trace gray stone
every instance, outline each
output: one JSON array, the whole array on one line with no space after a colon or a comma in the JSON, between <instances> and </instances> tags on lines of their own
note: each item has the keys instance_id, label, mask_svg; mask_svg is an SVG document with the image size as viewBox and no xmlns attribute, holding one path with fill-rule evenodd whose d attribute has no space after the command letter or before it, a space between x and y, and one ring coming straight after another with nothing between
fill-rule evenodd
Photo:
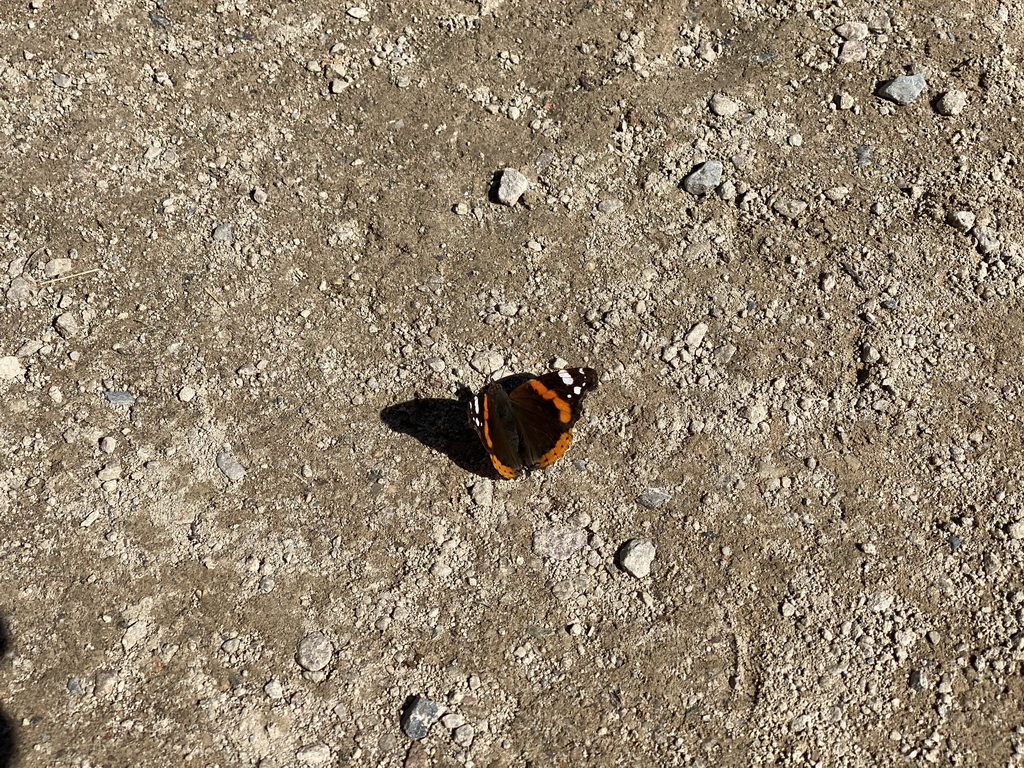
<instances>
[{"instance_id":1,"label":"gray stone","mask_svg":"<svg viewBox=\"0 0 1024 768\"><path fill-rule=\"evenodd\" d=\"M981 254L986 255L999 251L1000 245L998 234L994 228L988 226L978 225L971 230L970 234L975 238L977 249Z\"/></svg>"},{"instance_id":2,"label":"gray stone","mask_svg":"<svg viewBox=\"0 0 1024 768\"><path fill-rule=\"evenodd\" d=\"M216 458L216 465L227 478L232 482L239 482L244 478L245 470L233 455L226 451L220 451Z\"/></svg>"},{"instance_id":3,"label":"gray stone","mask_svg":"<svg viewBox=\"0 0 1024 768\"><path fill-rule=\"evenodd\" d=\"M503 204L509 206L514 206L529 187L530 183L527 177L515 168L505 168L502 173L499 185L498 194L498 200Z\"/></svg>"},{"instance_id":4,"label":"gray stone","mask_svg":"<svg viewBox=\"0 0 1024 768\"><path fill-rule=\"evenodd\" d=\"M918 74L897 77L879 85L876 91L877 95L895 103L904 106L909 104L915 100L925 88L927 84L923 75Z\"/></svg>"},{"instance_id":5,"label":"gray stone","mask_svg":"<svg viewBox=\"0 0 1024 768\"><path fill-rule=\"evenodd\" d=\"M612 198L610 199L606 199L599 202L597 207L599 212L604 213L611 213L620 210L623 206L623 202L618 199Z\"/></svg>"},{"instance_id":6,"label":"gray stone","mask_svg":"<svg viewBox=\"0 0 1024 768\"><path fill-rule=\"evenodd\" d=\"M655 509L665 504L672 498L672 494L664 489L651 487L647 489L637 497L637 502L649 509Z\"/></svg>"},{"instance_id":7,"label":"gray stone","mask_svg":"<svg viewBox=\"0 0 1024 768\"><path fill-rule=\"evenodd\" d=\"M329 639L321 632L314 632L308 634L300 640L297 649L296 660L303 669L312 672L316 672L324 669L330 664L333 654L333 647Z\"/></svg>"},{"instance_id":8,"label":"gray stone","mask_svg":"<svg viewBox=\"0 0 1024 768\"><path fill-rule=\"evenodd\" d=\"M1008 533L1011 539L1017 540L1024 539L1024 518L1023 518L1011 524L1008 528Z\"/></svg>"},{"instance_id":9,"label":"gray stone","mask_svg":"<svg viewBox=\"0 0 1024 768\"><path fill-rule=\"evenodd\" d=\"M533 540L533 548L535 553L548 559L564 561L570 558L586 544L586 535L583 530L559 526L548 526L535 532Z\"/></svg>"},{"instance_id":10,"label":"gray stone","mask_svg":"<svg viewBox=\"0 0 1024 768\"><path fill-rule=\"evenodd\" d=\"M655 546L652 539L646 538L637 538L625 542L620 549L618 555L618 561L623 570L636 578L646 578L650 573L652 564L656 554Z\"/></svg>"},{"instance_id":11,"label":"gray stone","mask_svg":"<svg viewBox=\"0 0 1024 768\"><path fill-rule=\"evenodd\" d=\"M419 740L425 738L430 728L443 714L444 706L438 703L417 695L409 701L402 713L400 723L403 731L410 739Z\"/></svg>"},{"instance_id":12,"label":"gray stone","mask_svg":"<svg viewBox=\"0 0 1024 768\"><path fill-rule=\"evenodd\" d=\"M885 34L892 31L892 24L889 15L883 12L869 19L868 24L869 30L877 34Z\"/></svg>"},{"instance_id":13,"label":"gray stone","mask_svg":"<svg viewBox=\"0 0 1024 768\"><path fill-rule=\"evenodd\" d=\"M6 293L6 298L13 303L22 303L28 301L38 289L36 282L30 277L26 276L18 276L13 279Z\"/></svg>"},{"instance_id":14,"label":"gray stone","mask_svg":"<svg viewBox=\"0 0 1024 768\"><path fill-rule=\"evenodd\" d=\"M684 339L684 344L689 350L694 351L700 346L709 328L708 325L702 322L697 322L686 335Z\"/></svg>"},{"instance_id":15,"label":"gray stone","mask_svg":"<svg viewBox=\"0 0 1024 768\"><path fill-rule=\"evenodd\" d=\"M788 198L776 201L773 206L773 210L777 213L788 219L797 219L805 212L808 207L808 203L802 200L794 198Z\"/></svg>"},{"instance_id":16,"label":"gray stone","mask_svg":"<svg viewBox=\"0 0 1024 768\"><path fill-rule=\"evenodd\" d=\"M921 691L930 688L930 683L927 672L925 669L916 669L911 671L909 678L909 687L913 690Z\"/></svg>"},{"instance_id":17,"label":"gray stone","mask_svg":"<svg viewBox=\"0 0 1024 768\"><path fill-rule=\"evenodd\" d=\"M233 235L231 225L228 223L220 223L214 229L212 235L213 240L219 242L233 242Z\"/></svg>"},{"instance_id":18,"label":"gray stone","mask_svg":"<svg viewBox=\"0 0 1024 768\"><path fill-rule=\"evenodd\" d=\"M721 181L723 170L722 162L715 160L710 160L699 166L684 178L682 186L685 191L696 196L706 195L717 187Z\"/></svg>"},{"instance_id":19,"label":"gray stone","mask_svg":"<svg viewBox=\"0 0 1024 768\"><path fill-rule=\"evenodd\" d=\"M136 398L134 395L126 391L113 391L109 390L104 392L104 397L111 405L123 405L130 406L134 405Z\"/></svg>"},{"instance_id":20,"label":"gray stone","mask_svg":"<svg viewBox=\"0 0 1024 768\"><path fill-rule=\"evenodd\" d=\"M73 263L72 259L64 257L50 259L44 266L44 274L46 278L50 279L58 277L69 272L73 268Z\"/></svg>"},{"instance_id":21,"label":"gray stone","mask_svg":"<svg viewBox=\"0 0 1024 768\"><path fill-rule=\"evenodd\" d=\"M965 108L968 100L965 92L958 90L952 90L943 94L936 103L936 111L943 116L955 116L961 114Z\"/></svg>"}]
</instances>

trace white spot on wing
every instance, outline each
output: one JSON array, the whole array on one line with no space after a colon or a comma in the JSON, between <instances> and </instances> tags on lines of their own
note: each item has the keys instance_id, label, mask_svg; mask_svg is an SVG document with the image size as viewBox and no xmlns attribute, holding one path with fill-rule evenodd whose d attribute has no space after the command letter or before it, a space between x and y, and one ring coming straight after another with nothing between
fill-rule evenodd
<instances>
[{"instance_id":1,"label":"white spot on wing","mask_svg":"<svg viewBox=\"0 0 1024 768\"><path fill-rule=\"evenodd\" d=\"M582 388L578 386L574 386L576 387L573 387L573 394L578 395L580 395L582 391Z\"/></svg>"},{"instance_id":2,"label":"white spot on wing","mask_svg":"<svg viewBox=\"0 0 1024 768\"><path fill-rule=\"evenodd\" d=\"M566 370L560 370L559 373L559 377L566 386L571 386L574 381L572 374Z\"/></svg>"}]
</instances>

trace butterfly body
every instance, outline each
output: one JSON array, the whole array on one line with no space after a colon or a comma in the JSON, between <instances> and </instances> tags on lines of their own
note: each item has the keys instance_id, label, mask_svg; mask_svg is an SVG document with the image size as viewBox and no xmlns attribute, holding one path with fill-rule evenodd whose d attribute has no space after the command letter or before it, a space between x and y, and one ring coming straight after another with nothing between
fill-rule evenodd
<instances>
[{"instance_id":1,"label":"butterfly body","mask_svg":"<svg viewBox=\"0 0 1024 768\"><path fill-rule=\"evenodd\" d=\"M569 368L529 378L509 392L498 382L492 382L471 400L469 406L469 419L488 452L495 470L506 479L518 478L527 470L549 466L564 454L572 442L572 430L582 413L582 401L588 392L598 386L597 372L589 368Z\"/></svg>"}]
</instances>

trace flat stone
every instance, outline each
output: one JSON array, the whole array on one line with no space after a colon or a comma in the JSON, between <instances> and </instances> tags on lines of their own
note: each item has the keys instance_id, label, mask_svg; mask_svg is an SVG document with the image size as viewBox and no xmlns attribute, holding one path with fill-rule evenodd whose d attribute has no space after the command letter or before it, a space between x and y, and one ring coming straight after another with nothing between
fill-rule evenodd
<instances>
[{"instance_id":1,"label":"flat stone","mask_svg":"<svg viewBox=\"0 0 1024 768\"><path fill-rule=\"evenodd\" d=\"M483 351L474 355L470 362L471 367L482 374L489 375L501 370L504 365L504 358L498 353L494 351Z\"/></svg>"},{"instance_id":2,"label":"flat stone","mask_svg":"<svg viewBox=\"0 0 1024 768\"><path fill-rule=\"evenodd\" d=\"M517 169L511 168L505 168L502 173L497 194L499 202L508 206L514 206L528 189L530 185L529 179Z\"/></svg>"},{"instance_id":3,"label":"flat stone","mask_svg":"<svg viewBox=\"0 0 1024 768\"><path fill-rule=\"evenodd\" d=\"M897 77L879 85L876 91L876 95L903 106L912 103L921 93L927 85L924 75L918 74Z\"/></svg>"},{"instance_id":4,"label":"flat stone","mask_svg":"<svg viewBox=\"0 0 1024 768\"><path fill-rule=\"evenodd\" d=\"M618 555L618 561L623 570L636 578L645 578L649 576L656 553L656 549L652 539L646 538L637 538L625 542L620 549Z\"/></svg>"},{"instance_id":5,"label":"flat stone","mask_svg":"<svg viewBox=\"0 0 1024 768\"><path fill-rule=\"evenodd\" d=\"M109 390L104 392L104 398L112 405L121 405L132 406L136 401L136 397L128 391L111 391Z\"/></svg>"},{"instance_id":6,"label":"flat stone","mask_svg":"<svg viewBox=\"0 0 1024 768\"><path fill-rule=\"evenodd\" d=\"M429 732L430 727L440 718L444 711L444 705L417 695L412 698L402 712L400 723L403 731L409 738L416 740L424 739Z\"/></svg>"},{"instance_id":7,"label":"flat stone","mask_svg":"<svg viewBox=\"0 0 1024 768\"><path fill-rule=\"evenodd\" d=\"M218 452L216 459L216 465L227 478L232 482L239 482L245 477L245 470L233 455L226 451Z\"/></svg>"},{"instance_id":8,"label":"flat stone","mask_svg":"<svg viewBox=\"0 0 1024 768\"><path fill-rule=\"evenodd\" d=\"M684 344L689 350L694 351L699 347L706 335L709 329L708 325L702 322L697 322L690 330L684 338Z\"/></svg>"},{"instance_id":9,"label":"flat stone","mask_svg":"<svg viewBox=\"0 0 1024 768\"><path fill-rule=\"evenodd\" d=\"M684 178L682 186L685 191L695 196L705 196L720 184L724 168L721 162L716 160L710 160L700 165Z\"/></svg>"},{"instance_id":10,"label":"flat stone","mask_svg":"<svg viewBox=\"0 0 1024 768\"><path fill-rule=\"evenodd\" d=\"M70 258L62 257L49 260L44 266L44 275L49 279L58 277L71 271L74 262Z\"/></svg>"},{"instance_id":11,"label":"flat stone","mask_svg":"<svg viewBox=\"0 0 1024 768\"><path fill-rule=\"evenodd\" d=\"M848 40L842 44L836 60L841 64L847 64L854 63L865 60L867 56L867 44L862 40Z\"/></svg>"},{"instance_id":12,"label":"flat stone","mask_svg":"<svg viewBox=\"0 0 1024 768\"><path fill-rule=\"evenodd\" d=\"M665 504L672 498L672 494L664 489L651 487L641 493L637 498L637 502L649 509L655 509Z\"/></svg>"},{"instance_id":13,"label":"flat stone","mask_svg":"<svg viewBox=\"0 0 1024 768\"><path fill-rule=\"evenodd\" d=\"M559 526L547 526L536 531L533 538L533 549L536 554L549 559L562 561L567 560L584 547L586 540L586 534L583 530Z\"/></svg>"},{"instance_id":14,"label":"flat stone","mask_svg":"<svg viewBox=\"0 0 1024 768\"><path fill-rule=\"evenodd\" d=\"M220 223L213 229L212 236L213 240L219 242L233 242L233 235L231 225L228 223Z\"/></svg>"},{"instance_id":15,"label":"flat stone","mask_svg":"<svg viewBox=\"0 0 1024 768\"><path fill-rule=\"evenodd\" d=\"M314 743L302 747L296 751L295 756L298 762L310 765L321 765L327 763L331 760L331 750L327 745L320 743Z\"/></svg>"},{"instance_id":16,"label":"flat stone","mask_svg":"<svg viewBox=\"0 0 1024 768\"><path fill-rule=\"evenodd\" d=\"M6 293L6 298L13 303L22 303L28 301L38 289L36 282L30 277L26 276L18 276L13 279Z\"/></svg>"},{"instance_id":17,"label":"flat stone","mask_svg":"<svg viewBox=\"0 0 1024 768\"><path fill-rule=\"evenodd\" d=\"M845 40L851 40L858 41L866 39L869 33L868 24L861 22L850 21L842 24L835 28L836 33Z\"/></svg>"},{"instance_id":18,"label":"flat stone","mask_svg":"<svg viewBox=\"0 0 1024 768\"><path fill-rule=\"evenodd\" d=\"M619 210L623 207L623 202L618 199L612 198L610 199L605 199L598 203L597 207L599 212L604 213L612 213Z\"/></svg>"},{"instance_id":19,"label":"flat stone","mask_svg":"<svg viewBox=\"0 0 1024 768\"><path fill-rule=\"evenodd\" d=\"M474 503L481 507L488 508L492 506L493 500L493 481L488 478L481 478L474 482L470 489L471 497Z\"/></svg>"}]
</instances>

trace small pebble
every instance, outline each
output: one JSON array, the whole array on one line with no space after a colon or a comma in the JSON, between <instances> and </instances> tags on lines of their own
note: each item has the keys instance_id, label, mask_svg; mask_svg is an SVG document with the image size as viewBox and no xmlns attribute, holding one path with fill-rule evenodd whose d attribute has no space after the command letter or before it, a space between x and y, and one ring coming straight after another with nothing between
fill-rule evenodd
<instances>
[{"instance_id":1,"label":"small pebble","mask_svg":"<svg viewBox=\"0 0 1024 768\"><path fill-rule=\"evenodd\" d=\"M67 75L63 73L56 73L52 79L53 83L58 87L63 89L70 88L73 84L72 79Z\"/></svg>"},{"instance_id":2,"label":"small pebble","mask_svg":"<svg viewBox=\"0 0 1024 768\"><path fill-rule=\"evenodd\" d=\"M767 420L770 411L766 405L759 403L755 403L742 409L741 413L746 420L752 425L756 426Z\"/></svg>"},{"instance_id":3,"label":"small pebble","mask_svg":"<svg viewBox=\"0 0 1024 768\"><path fill-rule=\"evenodd\" d=\"M11 380L23 378L26 372L26 369L19 359L13 356L0 357L0 380Z\"/></svg>"},{"instance_id":4,"label":"small pebble","mask_svg":"<svg viewBox=\"0 0 1024 768\"><path fill-rule=\"evenodd\" d=\"M878 350L869 343L865 342L861 347L860 352L860 357L861 361L867 364L872 364L876 363L881 359L881 355Z\"/></svg>"},{"instance_id":5,"label":"small pebble","mask_svg":"<svg viewBox=\"0 0 1024 768\"><path fill-rule=\"evenodd\" d=\"M690 329L684 338L684 344L690 351L694 351L700 346L706 335L709 329L708 325L702 322L698 322Z\"/></svg>"},{"instance_id":6,"label":"small pebble","mask_svg":"<svg viewBox=\"0 0 1024 768\"><path fill-rule=\"evenodd\" d=\"M444 708L441 704L417 695L413 697L402 712L400 723L403 731L410 739L419 740L426 737L431 726L440 718Z\"/></svg>"},{"instance_id":7,"label":"small pebble","mask_svg":"<svg viewBox=\"0 0 1024 768\"><path fill-rule=\"evenodd\" d=\"M258 204L265 204L269 198L267 191L261 187L255 187L251 193L252 199Z\"/></svg>"},{"instance_id":8,"label":"small pebble","mask_svg":"<svg viewBox=\"0 0 1024 768\"><path fill-rule=\"evenodd\" d=\"M916 669L911 671L909 678L909 687L914 690L920 691L928 689L930 686L930 682L926 670L922 669Z\"/></svg>"},{"instance_id":9,"label":"small pebble","mask_svg":"<svg viewBox=\"0 0 1024 768\"><path fill-rule=\"evenodd\" d=\"M264 685L264 693L271 699L279 700L283 698L284 694L282 685L277 679L271 679Z\"/></svg>"},{"instance_id":10,"label":"small pebble","mask_svg":"<svg viewBox=\"0 0 1024 768\"><path fill-rule=\"evenodd\" d=\"M465 724L455 729L453 735L453 739L455 743L462 747L467 748L471 745L474 739L475 733L473 726L469 724Z\"/></svg>"},{"instance_id":11,"label":"small pebble","mask_svg":"<svg viewBox=\"0 0 1024 768\"><path fill-rule=\"evenodd\" d=\"M721 162L716 160L710 160L699 166L684 178L682 186L685 191L695 196L705 196L720 184L724 168Z\"/></svg>"},{"instance_id":12,"label":"small pebble","mask_svg":"<svg viewBox=\"0 0 1024 768\"><path fill-rule=\"evenodd\" d=\"M212 235L213 240L219 242L233 242L233 235L231 225L228 223L220 223L214 229Z\"/></svg>"},{"instance_id":13,"label":"small pebble","mask_svg":"<svg viewBox=\"0 0 1024 768\"><path fill-rule=\"evenodd\" d=\"M303 669L312 672L316 672L324 669L330 664L333 654L333 647L329 639L321 632L313 632L302 638L297 647L296 660Z\"/></svg>"},{"instance_id":14,"label":"small pebble","mask_svg":"<svg viewBox=\"0 0 1024 768\"><path fill-rule=\"evenodd\" d=\"M58 277L69 272L73 266L73 261L69 258L61 258L50 259L44 266L44 274L46 278L50 279Z\"/></svg>"},{"instance_id":15,"label":"small pebble","mask_svg":"<svg viewBox=\"0 0 1024 768\"><path fill-rule=\"evenodd\" d=\"M356 6L348 9L347 14L351 17L355 19L360 20L364 18L368 15L368 11L361 7Z\"/></svg>"},{"instance_id":16,"label":"small pebble","mask_svg":"<svg viewBox=\"0 0 1024 768\"><path fill-rule=\"evenodd\" d=\"M331 750L327 745L320 743L316 743L303 746L295 752L295 756L298 762L311 765L319 765L327 763L331 760Z\"/></svg>"},{"instance_id":17,"label":"small pebble","mask_svg":"<svg viewBox=\"0 0 1024 768\"><path fill-rule=\"evenodd\" d=\"M662 506L672 498L672 494L665 489L657 488L648 488L637 497L637 502L648 509L655 509Z\"/></svg>"},{"instance_id":18,"label":"small pebble","mask_svg":"<svg viewBox=\"0 0 1024 768\"><path fill-rule=\"evenodd\" d=\"M232 454L226 451L220 451L216 458L216 465L227 478L232 482L239 482L245 477L245 470L242 466Z\"/></svg>"},{"instance_id":19,"label":"small pebble","mask_svg":"<svg viewBox=\"0 0 1024 768\"><path fill-rule=\"evenodd\" d=\"M64 312L55 319L54 324L61 337L70 338L80 333L82 329L80 324L74 313L70 312Z\"/></svg>"},{"instance_id":20,"label":"small pebble","mask_svg":"<svg viewBox=\"0 0 1024 768\"><path fill-rule=\"evenodd\" d=\"M946 223L959 231L966 233L972 229L976 220L975 214L970 211L950 211L946 217Z\"/></svg>"},{"instance_id":21,"label":"small pebble","mask_svg":"<svg viewBox=\"0 0 1024 768\"><path fill-rule=\"evenodd\" d=\"M653 540L648 538L638 538L629 540L623 544L618 553L618 561L623 570L636 578L645 578L649 576L656 551Z\"/></svg>"},{"instance_id":22,"label":"small pebble","mask_svg":"<svg viewBox=\"0 0 1024 768\"><path fill-rule=\"evenodd\" d=\"M845 40L864 40L869 34L867 23L851 21L840 25L835 28L836 33Z\"/></svg>"},{"instance_id":23,"label":"small pebble","mask_svg":"<svg viewBox=\"0 0 1024 768\"><path fill-rule=\"evenodd\" d=\"M84 692L81 686L79 678L75 677L69 677L66 684L67 690L72 693L78 694L82 694Z\"/></svg>"},{"instance_id":24,"label":"small pebble","mask_svg":"<svg viewBox=\"0 0 1024 768\"><path fill-rule=\"evenodd\" d=\"M877 95L899 105L905 106L913 102L925 88L927 84L923 75L918 74L897 77L879 85L876 91Z\"/></svg>"},{"instance_id":25,"label":"small pebble","mask_svg":"<svg viewBox=\"0 0 1024 768\"><path fill-rule=\"evenodd\" d=\"M124 391L104 391L104 397L109 404L116 405L122 405L133 406L136 400L135 396L128 392Z\"/></svg>"},{"instance_id":26,"label":"small pebble","mask_svg":"<svg viewBox=\"0 0 1024 768\"><path fill-rule=\"evenodd\" d=\"M850 40L843 43L838 54L837 59L838 63L843 64L849 64L864 61L867 56L867 44L862 40Z\"/></svg>"},{"instance_id":27,"label":"small pebble","mask_svg":"<svg viewBox=\"0 0 1024 768\"><path fill-rule=\"evenodd\" d=\"M488 478L482 478L475 481L470 488L471 497L474 503L481 507L488 508L492 506L493 500L493 481Z\"/></svg>"},{"instance_id":28,"label":"small pebble","mask_svg":"<svg viewBox=\"0 0 1024 768\"><path fill-rule=\"evenodd\" d=\"M978 225L973 228L970 232L971 236L975 238L977 249L981 254L986 255L993 253L999 250L1000 246L999 238L996 230L991 227Z\"/></svg>"},{"instance_id":29,"label":"small pebble","mask_svg":"<svg viewBox=\"0 0 1024 768\"><path fill-rule=\"evenodd\" d=\"M871 32L878 34L885 34L892 31L892 24L889 15L883 12L869 19L868 23L868 27Z\"/></svg>"},{"instance_id":30,"label":"small pebble","mask_svg":"<svg viewBox=\"0 0 1024 768\"><path fill-rule=\"evenodd\" d=\"M798 219L806 210L809 204L802 200L794 198L786 198L775 202L772 209L777 213L788 219Z\"/></svg>"},{"instance_id":31,"label":"small pebble","mask_svg":"<svg viewBox=\"0 0 1024 768\"><path fill-rule=\"evenodd\" d=\"M113 453L116 450L117 442L115 438L111 436L104 436L99 442L99 447L102 452L109 454Z\"/></svg>"},{"instance_id":32,"label":"small pebble","mask_svg":"<svg viewBox=\"0 0 1024 768\"><path fill-rule=\"evenodd\" d=\"M1008 528L1008 533L1011 539L1018 540L1024 539L1024 519L1020 519L1013 523Z\"/></svg>"},{"instance_id":33,"label":"small pebble","mask_svg":"<svg viewBox=\"0 0 1024 768\"><path fill-rule=\"evenodd\" d=\"M569 559L585 545L587 537L583 530L559 526L547 526L536 531L533 538L533 548L535 553L542 557L554 560L564 561Z\"/></svg>"},{"instance_id":34,"label":"small pebble","mask_svg":"<svg viewBox=\"0 0 1024 768\"><path fill-rule=\"evenodd\" d=\"M613 199L606 199L599 202L597 207L600 213L612 213L619 210L623 207L623 203L621 200L612 198Z\"/></svg>"},{"instance_id":35,"label":"small pebble","mask_svg":"<svg viewBox=\"0 0 1024 768\"><path fill-rule=\"evenodd\" d=\"M952 90L943 94L936 103L936 109L938 113L944 116L955 116L961 114L966 107L968 99L965 92L958 90Z\"/></svg>"},{"instance_id":36,"label":"small pebble","mask_svg":"<svg viewBox=\"0 0 1024 768\"><path fill-rule=\"evenodd\" d=\"M732 117L739 111L739 105L734 101L723 94L717 93L712 96L709 102L709 108L714 115L725 117Z\"/></svg>"},{"instance_id":37,"label":"small pebble","mask_svg":"<svg viewBox=\"0 0 1024 768\"><path fill-rule=\"evenodd\" d=\"M26 276L18 276L13 279L6 293L6 298L13 303L22 303L28 301L38 289L36 282L30 277Z\"/></svg>"},{"instance_id":38,"label":"small pebble","mask_svg":"<svg viewBox=\"0 0 1024 768\"><path fill-rule=\"evenodd\" d=\"M854 97L850 94L846 92L841 92L836 98L836 104L840 110L849 110L854 107L855 103Z\"/></svg>"},{"instance_id":39,"label":"small pebble","mask_svg":"<svg viewBox=\"0 0 1024 768\"><path fill-rule=\"evenodd\" d=\"M514 206L529 187L530 183L527 177L515 168L505 168L502 173L497 194L499 202L507 206Z\"/></svg>"},{"instance_id":40,"label":"small pebble","mask_svg":"<svg viewBox=\"0 0 1024 768\"><path fill-rule=\"evenodd\" d=\"M197 394L195 389L191 386L185 385L178 390L178 398L183 402L191 402Z\"/></svg>"},{"instance_id":41,"label":"small pebble","mask_svg":"<svg viewBox=\"0 0 1024 768\"><path fill-rule=\"evenodd\" d=\"M470 362L471 367L478 372L486 375L490 375L502 369L505 363L504 358L498 353L494 351L483 351L474 355Z\"/></svg>"}]
</instances>

